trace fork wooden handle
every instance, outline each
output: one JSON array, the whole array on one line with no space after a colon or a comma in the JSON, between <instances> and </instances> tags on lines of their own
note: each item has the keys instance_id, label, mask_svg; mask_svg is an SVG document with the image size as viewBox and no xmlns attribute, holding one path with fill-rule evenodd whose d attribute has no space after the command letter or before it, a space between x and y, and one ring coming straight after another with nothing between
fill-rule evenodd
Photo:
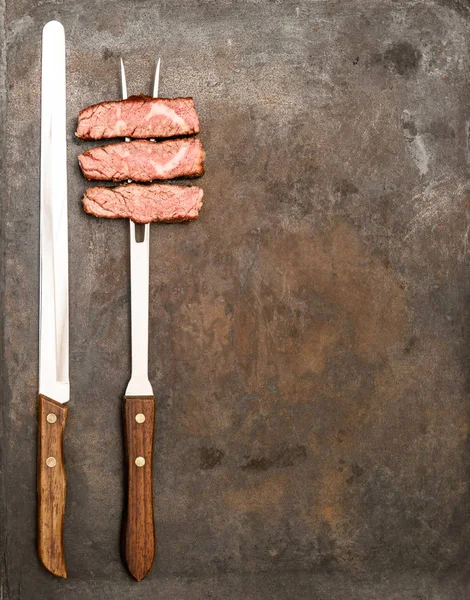
<instances>
[{"instance_id":1,"label":"fork wooden handle","mask_svg":"<svg viewBox=\"0 0 470 600\"><path fill-rule=\"evenodd\" d=\"M123 526L123 552L126 565L131 575L138 581L144 578L151 568L154 558L155 548L152 473L153 443L155 416L155 401L153 396L145 397L125 397L123 405L124 413L124 436L127 470L127 481L126 508Z\"/></svg>"},{"instance_id":2,"label":"fork wooden handle","mask_svg":"<svg viewBox=\"0 0 470 600\"><path fill-rule=\"evenodd\" d=\"M55 575L63 578L67 578L65 558L63 547L63 522L65 510L66 494L66 479L63 452L63 435L68 407L40 394L38 402L38 544L38 555L45 568Z\"/></svg>"}]
</instances>

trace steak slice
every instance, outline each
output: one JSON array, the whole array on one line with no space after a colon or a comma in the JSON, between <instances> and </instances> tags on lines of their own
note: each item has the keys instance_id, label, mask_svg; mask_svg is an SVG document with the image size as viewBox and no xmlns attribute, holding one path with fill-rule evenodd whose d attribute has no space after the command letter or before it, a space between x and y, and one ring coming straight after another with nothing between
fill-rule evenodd
<instances>
[{"instance_id":1,"label":"steak slice","mask_svg":"<svg viewBox=\"0 0 470 600\"><path fill-rule=\"evenodd\" d=\"M197 219L202 203L203 190L196 186L184 186L165 184L153 184L149 185L130 184L113 187L91 187L86 191L83 200L84 211L98 217L115 218L129 218L138 223L147 223L156 221L175 222Z\"/></svg>"},{"instance_id":2,"label":"steak slice","mask_svg":"<svg viewBox=\"0 0 470 600\"><path fill-rule=\"evenodd\" d=\"M97 139L121 137L148 138L166 138L194 134L200 131L199 121L192 98L153 98L146 96L132 96L125 100L104 102L90 106L80 111L76 136L83 139Z\"/></svg>"},{"instance_id":3,"label":"steak slice","mask_svg":"<svg viewBox=\"0 0 470 600\"><path fill-rule=\"evenodd\" d=\"M93 148L82 153L78 158L83 174L88 180L101 180L124 181L129 179L140 182L147 182L184 177L192 177L201 176L204 171L204 152L201 141L196 138L182 138L160 142L137 140L107 145Z\"/></svg>"}]
</instances>

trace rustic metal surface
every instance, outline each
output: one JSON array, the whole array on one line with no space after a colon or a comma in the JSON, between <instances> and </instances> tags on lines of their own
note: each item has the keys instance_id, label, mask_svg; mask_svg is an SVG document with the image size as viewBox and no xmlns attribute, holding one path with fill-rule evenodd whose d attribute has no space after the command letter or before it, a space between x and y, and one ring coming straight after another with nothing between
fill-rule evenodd
<instances>
[{"instance_id":1,"label":"rustic metal surface","mask_svg":"<svg viewBox=\"0 0 470 600\"><path fill-rule=\"evenodd\" d=\"M2 597L9 600L142 599L458 600L469 598L470 519L469 298L469 0L424 1L384 0L268 2L40 0L9 0L4 8L1 64L3 189L1 204L3 304L2 491ZM119 555L123 475L120 401L130 372L128 223L93 219L82 212L79 200L86 187L75 158L87 146L73 137L78 110L91 103L119 97L120 55L126 59L130 92L149 92L156 56L162 56L161 95L194 95L200 115L207 160L204 207L198 223L152 227L150 376L157 400L155 487L157 557L151 574L138 585L127 576ZM40 37L43 24L54 16L63 22L67 33L71 288L71 399L65 444L68 490L65 543L70 579L59 582L42 569L35 555L38 250Z\"/></svg>"}]
</instances>

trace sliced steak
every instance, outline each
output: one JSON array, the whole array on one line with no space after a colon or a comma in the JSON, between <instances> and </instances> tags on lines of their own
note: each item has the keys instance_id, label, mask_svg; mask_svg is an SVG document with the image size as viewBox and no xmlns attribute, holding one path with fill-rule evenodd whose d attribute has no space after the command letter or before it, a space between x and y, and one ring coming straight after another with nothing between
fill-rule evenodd
<instances>
[{"instance_id":1,"label":"sliced steak","mask_svg":"<svg viewBox=\"0 0 470 600\"><path fill-rule=\"evenodd\" d=\"M166 138L194 134L200 131L199 121L192 98L153 98L146 96L132 96L125 100L103 102L83 109L79 114L76 136L85 139L97 139L123 137L146 138Z\"/></svg>"},{"instance_id":2,"label":"sliced steak","mask_svg":"<svg viewBox=\"0 0 470 600\"><path fill-rule=\"evenodd\" d=\"M83 174L87 179L94 180L125 181L129 179L140 182L147 182L184 177L192 177L201 176L204 171L204 152L201 141L196 138L181 138L159 142L144 140L137 140L96 147L81 154L78 158Z\"/></svg>"},{"instance_id":3,"label":"sliced steak","mask_svg":"<svg viewBox=\"0 0 470 600\"><path fill-rule=\"evenodd\" d=\"M203 190L196 186L184 186L165 184L153 184L149 185L130 184L113 187L92 187L87 190L83 198L84 211L98 217L117 218L129 218L138 223L147 223L155 221L176 222L197 219L202 203Z\"/></svg>"}]
</instances>

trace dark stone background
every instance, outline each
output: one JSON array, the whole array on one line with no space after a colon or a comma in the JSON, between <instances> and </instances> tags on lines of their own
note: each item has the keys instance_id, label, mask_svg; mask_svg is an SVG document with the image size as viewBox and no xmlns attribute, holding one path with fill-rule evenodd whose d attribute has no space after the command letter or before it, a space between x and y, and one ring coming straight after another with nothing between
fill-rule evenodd
<instances>
[{"instance_id":1,"label":"dark stone background","mask_svg":"<svg viewBox=\"0 0 470 600\"><path fill-rule=\"evenodd\" d=\"M3 190L1 196L3 368L2 401L2 600L98 599L219 600L464 600L470 598L470 423L469 384L470 209L469 0L197 1L8 0L4 6L1 69ZM187 225L152 226L151 255L150 376L157 400L155 467L156 562L149 576L137 585L126 573L119 556L123 473L120 405L130 370L128 224L91 218L82 212L80 198L86 187L75 158L87 146L73 137L78 110L92 103L119 97L119 56L126 60L130 93L149 92L156 56L162 57L161 95L193 95L200 113L207 160L204 207L198 222ZM35 554L39 161L40 41L42 25L53 17L64 22L67 38L68 76L71 358L71 398L65 444L68 480L65 538L69 580L57 580L42 569Z\"/></svg>"}]
</instances>

